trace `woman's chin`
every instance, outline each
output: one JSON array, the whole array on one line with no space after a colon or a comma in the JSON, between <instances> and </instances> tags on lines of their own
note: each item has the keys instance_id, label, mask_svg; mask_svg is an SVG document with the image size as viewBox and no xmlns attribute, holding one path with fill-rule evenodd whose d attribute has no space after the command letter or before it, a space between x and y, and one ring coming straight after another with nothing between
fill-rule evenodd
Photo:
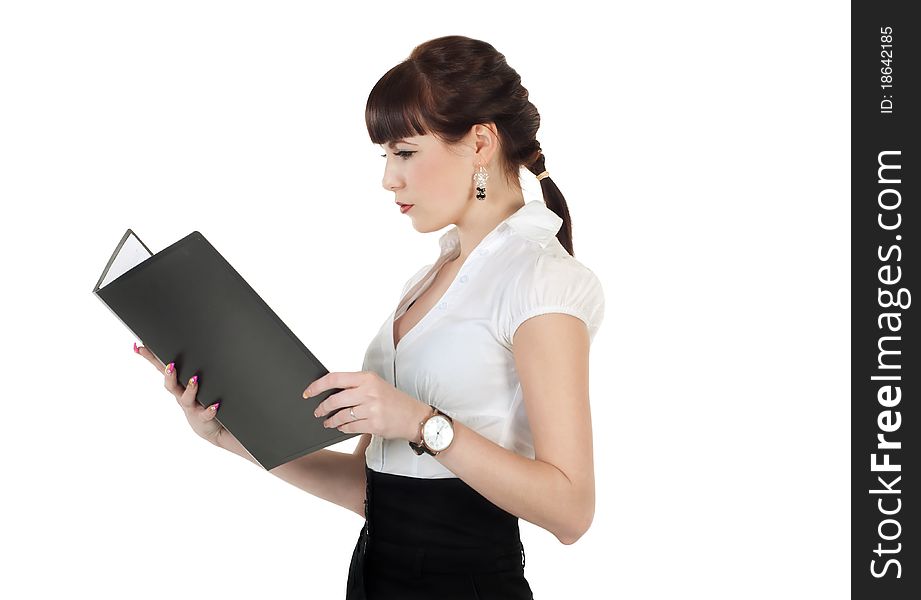
<instances>
[{"instance_id":1,"label":"woman's chin","mask_svg":"<svg viewBox=\"0 0 921 600\"><path fill-rule=\"evenodd\" d=\"M407 215L410 219L413 227L418 233L429 233L439 231L452 224L452 221L448 220L444 220L440 221L435 219L426 219L418 214L414 214L419 207L415 206Z\"/></svg>"},{"instance_id":2,"label":"woman's chin","mask_svg":"<svg viewBox=\"0 0 921 600\"><path fill-rule=\"evenodd\" d=\"M425 224L413 219L412 224L413 228L419 233L428 233L436 230L429 227L425 226Z\"/></svg>"}]
</instances>

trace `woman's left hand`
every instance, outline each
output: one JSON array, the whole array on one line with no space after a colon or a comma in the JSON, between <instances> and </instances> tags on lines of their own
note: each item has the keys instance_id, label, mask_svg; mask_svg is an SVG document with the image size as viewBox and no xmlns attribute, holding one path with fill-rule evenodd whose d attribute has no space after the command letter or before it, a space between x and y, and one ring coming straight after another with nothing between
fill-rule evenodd
<instances>
[{"instance_id":1,"label":"woman's left hand","mask_svg":"<svg viewBox=\"0 0 921 600\"><path fill-rule=\"evenodd\" d=\"M340 388L340 392L329 396L316 407L315 416L320 417L336 412L324 421L324 426L337 428L344 433L371 433L387 439L404 439L418 441L420 423L431 410L427 405L398 389L374 372L363 371L359 372L331 372L312 382L303 393L304 398L317 395L329 389ZM350 413L350 406L354 419Z\"/></svg>"}]
</instances>

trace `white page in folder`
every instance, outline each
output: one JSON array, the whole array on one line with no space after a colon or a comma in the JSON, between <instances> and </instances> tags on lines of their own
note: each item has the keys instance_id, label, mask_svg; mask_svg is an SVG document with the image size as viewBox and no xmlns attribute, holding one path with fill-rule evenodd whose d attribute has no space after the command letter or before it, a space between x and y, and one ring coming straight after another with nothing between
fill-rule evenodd
<instances>
[{"instance_id":1,"label":"white page in folder","mask_svg":"<svg viewBox=\"0 0 921 600\"><path fill-rule=\"evenodd\" d=\"M99 286L100 289L132 268L149 258L152 254L137 237L132 231L126 238L124 242L118 250L116 255L105 275L102 282Z\"/></svg>"}]
</instances>

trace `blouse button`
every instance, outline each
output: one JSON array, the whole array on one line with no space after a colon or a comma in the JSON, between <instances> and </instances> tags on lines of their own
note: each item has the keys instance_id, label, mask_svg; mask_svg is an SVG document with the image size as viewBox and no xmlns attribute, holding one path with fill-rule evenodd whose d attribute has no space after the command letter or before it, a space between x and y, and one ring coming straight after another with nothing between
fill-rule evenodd
<instances>
[{"instance_id":1,"label":"blouse button","mask_svg":"<svg viewBox=\"0 0 921 600\"><path fill-rule=\"evenodd\" d=\"M443 310L444 309L446 308L447 304L446 302L441 302L439 306L439 308Z\"/></svg>"},{"instance_id":2,"label":"blouse button","mask_svg":"<svg viewBox=\"0 0 921 600\"><path fill-rule=\"evenodd\" d=\"M467 281L468 277L467 275L463 275L462 277L461 275L460 281L461 283L465 283Z\"/></svg>"},{"instance_id":3,"label":"blouse button","mask_svg":"<svg viewBox=\"0 0 921 600\"><path fill-rule=\"evenodd\" d=\"M481 255L485 255L489 253L489 250L485 248L481 249L477 252Z\"/></svg>"}]
</instances>

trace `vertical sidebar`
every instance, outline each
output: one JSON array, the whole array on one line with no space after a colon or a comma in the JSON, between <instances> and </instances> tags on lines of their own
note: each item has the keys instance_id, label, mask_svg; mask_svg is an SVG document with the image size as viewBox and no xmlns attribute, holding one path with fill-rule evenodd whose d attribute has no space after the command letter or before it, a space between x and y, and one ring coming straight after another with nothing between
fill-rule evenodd
<instances>
[{"instance_id":1,"label":"vertical sidebar","mask_svg":"<svg viewBox=\"0 0 921 600\"><path fill-rule=\"evenodd\" d=\"M917 565L921 535L918 531L919 499L915 492L920 474L918 454L921 387L921 363L918 356L919 317L912 298L919 279L919 191L918 114L921 104L918 92L918 77L921 72L918 50L921 23L909 15L910 2L862 2L852 3L851 38L851 373L851 578L853 598L896 599L919 597L921 573Z\"/></svg>"}]
</instances>

